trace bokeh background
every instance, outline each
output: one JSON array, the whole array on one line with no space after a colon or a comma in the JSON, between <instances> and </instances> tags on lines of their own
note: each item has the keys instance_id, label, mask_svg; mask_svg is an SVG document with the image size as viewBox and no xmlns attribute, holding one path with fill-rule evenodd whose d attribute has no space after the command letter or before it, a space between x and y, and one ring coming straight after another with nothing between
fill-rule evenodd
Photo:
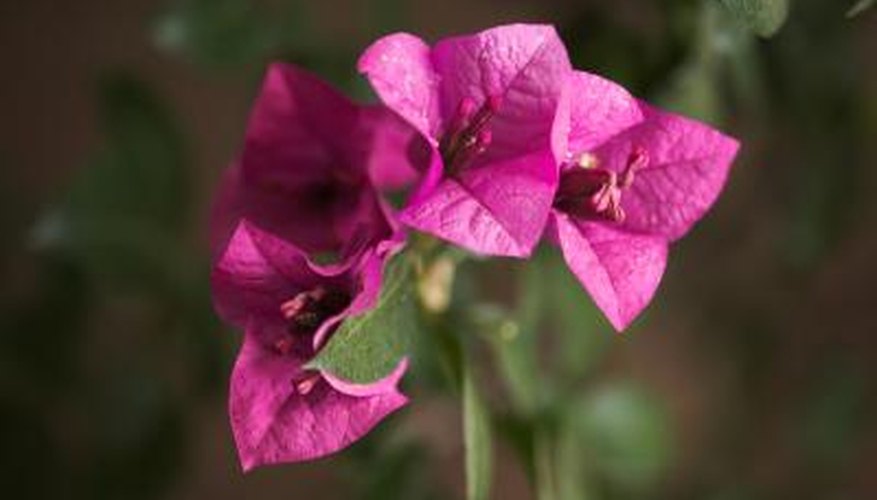
<instances>
[{"instance_id":1,"label":"bokeh background","mask_svg":"<svg viewBox=\"0 0 877 500\"><path fill-rule=\"evenodd\" d=\"M459 406L454 396L416 372L406 383L414 402L349 451L321 461L240 473L226 418L226 377L239 339L216 321L210 306L205 222L215 182L240 145L248 108L267 61L281 59L307 66L360 100L374 99L354 68L359 51L379 35L403 29L431 39L513 21L549 21L557 26L577 67L604 74L654 102L712 123L741 139L743 148L722 198L705 222L675 246L664 282L652 306L627 334L614 335L550 253L540 254L537 268L504 261L459 271L465 287L499 281L503 290L481 290L503 310L534 294L552 298L549 326L541 320L486 319L485 345L516 342L520 330L548 330L536 343L546 375L534 392L553 394L568 410L551 431L561 441L581 444L553 466L563 498L770 499L877 499L877 64L877 16L874 9L848 19L846 0L792 0L787 21L772 38L755 37L719 1L705 0L406 0L126 0L4 0L0 5L0 231L0 490L5 498L90 499L381 499L462 498L463 488ZM515 445L521 427L512 412L500 413L494 491L494 499L535 498L530 479L539 476L539 449ZM489 399L501 410L522 386L504 387L488 373L514 371L515 355L486 348L483 362Z\"/></svg>"}]
</instances>

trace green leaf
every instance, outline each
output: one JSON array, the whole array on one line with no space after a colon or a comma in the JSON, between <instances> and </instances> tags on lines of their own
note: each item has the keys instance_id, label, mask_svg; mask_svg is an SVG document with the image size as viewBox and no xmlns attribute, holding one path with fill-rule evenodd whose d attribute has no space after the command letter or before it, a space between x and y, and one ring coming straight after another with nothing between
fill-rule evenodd
<instances>
[{"instance_id":1,"label":"green leaf","mask_svg":"<svg viewBox=\"0 0 877 500\"><path fill-rule=\"evenodd\" d=\"M767 37L774 35L785 22L788 12L788 0L722 0L723 4L744 24L757 35Z\"/></svg>"},{"instance_id":2,"label":"green leaf","mask_svg":"<svg viewBox=\"0 0 877 500\"><path fill-rule=\"evenodd\" d=\"M385 269L381 294L375 307L360 315L347 318L332 336L325 346L309 364L310 368L324 370L349 382L360 384L369 384L382 379L392 373L402 359L410 352L411 338L416 329L415 314L414 289L411 262L405 253L395 256Z\"/></svg>"},{"instance_id":3,"label":"green leaf","mask_svg":"<svg viewBox=\"0 0 877 500\"><path fill-rule=\"evenodd\" d=\"M485 500L489 497L492 473L492 442L489 415L473 378L473 373L470 366L464 365L462 371L463 426L465 450L466 486L467 500Z\"/></svg>"}]
</instances>

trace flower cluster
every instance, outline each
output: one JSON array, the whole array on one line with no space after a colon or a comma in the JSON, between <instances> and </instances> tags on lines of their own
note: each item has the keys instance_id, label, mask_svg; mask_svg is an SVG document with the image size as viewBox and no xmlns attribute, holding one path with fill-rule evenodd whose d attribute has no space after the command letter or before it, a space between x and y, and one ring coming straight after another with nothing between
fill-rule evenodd
<instances>
[{"instance_id":1,"label":"flower cluster","mask_svg":"<svg viewBox=\"0 0 877 500\"><path fill-rule=\"evenodd\" d=\"M243 344L232 375L230 405L232 426L243 466L309 459L331 453L353 442L407 401L396 387L407 366L404 360L386 378L360 386L308 365L342 323L376 305L385 262L402 249L407 230L421 231L481 255L527 258L542 239L559 247L569 267L615 328L622 331L649 304L663 274L669 243L685 234L716 200L738 147L736 141L705 125L649 106L609 80L572 68L564 46L552 26L512 25L443 40L433 46L408 33L385 36L366 49L357 66L381 99L382 105L359 106L300 68L279 64L271 66L253 110L241 155L222 180L211 227L215 256L213 287L216 309L225 320L244 331ZM413 186L405 204L396 213L382 197L382 191Z\"/></svg>"}]
</instances>

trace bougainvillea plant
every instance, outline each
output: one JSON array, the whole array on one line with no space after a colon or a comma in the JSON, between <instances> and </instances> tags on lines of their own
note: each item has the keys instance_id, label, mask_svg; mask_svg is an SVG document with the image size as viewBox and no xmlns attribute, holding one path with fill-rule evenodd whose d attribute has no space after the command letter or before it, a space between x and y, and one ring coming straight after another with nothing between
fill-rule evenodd
<instances>
[{"instance_id":1,"label":"bougainvillea plant","mask_svg":"<svg viewBox=\"0 0 877 500\"><path fill-rule=\"evenodd\" d=\"M435 263L453 246L479 257L501 256L528 259L541 239L558 247L571 271L617 331L625 330L651 300L664 271L669 244L684 235L709 209L722 189L738 147L737 141L699 122L651 107L609 80L571 68L563 43L551 26L509 25L429 44L411 34L393 34L375 41L361 56L358 66L383 104L357 105L316 77L292 65L271 65L253 109L242 152L223 177L213 214L213 299L220 316L244 334L230 387L230 417L242 467L315 459L349 446L408 400L397 388L409 363L414 335L430 335L418 326L416 307L442 313L425 291L450 281L436 278ZM461 368L455 379L470 407L472 385ZM391 206L382 192L409 189L404 202Z\"/></svg>"}]
</instances>

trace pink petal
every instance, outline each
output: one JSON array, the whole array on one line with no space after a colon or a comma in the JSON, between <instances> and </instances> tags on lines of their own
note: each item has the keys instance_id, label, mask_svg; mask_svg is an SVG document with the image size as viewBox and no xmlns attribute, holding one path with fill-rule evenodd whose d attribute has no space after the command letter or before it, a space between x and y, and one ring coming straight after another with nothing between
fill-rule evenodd
<instances>
[{"instance_id":1,"label":"pink petal","mask_svg":"<svg viewBox=\"0 0 877 500\"><path fill-rule=\"evenodd\" d=\"M272 156L286 159L297 160L304 158L321 160L334 154L325 147L351 134L357 123L358 107L345 96L315 75L293 65L274 63L267 70L260 93L253 106L246 133L247 144L269 144Z\"/></svg>"},{"instance_id":2,"label":"pink petal","mask_svg":"<svg viewBox=\"0 0 877 500\"><path fill-rule=\"evenodd\" d=\"M437 91L438 79L433 70L429 46L418 37L405 33L398 33L383 37L367 48L360 58L358 64L358 70L365 75L383 102L413 125L426 137L432 139L438 134L440 124L438 96Z\"/></svg>"},{"instance_id":3,"label":"pink petal","mask_svg":"<svg viewBox=\"0 0 877 500\"><path fill-rule=\"evenodd\" d=\"M618 332L624 330L649 303L657 288L665 268L667 253L667 242L659 237L634 234L611 228L603 224L577 221L573 221L565 214L554 212L553 217L555 235L567 264Z\"/></svg>"},{"instance_id":4,"label":"pink petal","mask_svg":"<svg viewBox=\"0 0 877 500\"><path fill-rule=\"evenodd\" d=\"M429 159L428 166L418 184L409 196L405 206L407 207L421 202L430 196L438 187L442 182L445 176L444 172L445 168L439 152L436 148L431 148L429 155Z\"/></svg>"},{"instance_id":5,"label":"pink petal","mask_svg":"<svg viewBox=\"0 0 877 500\"><path fill-rule=\"evenodd\" d=\"M440 41L433 50L433 60L436 73L442 77L439 89L443 118L448 119L456 113L457 107L463 98L473 99L477 103L482 103L490 96L500 96L503 104L491 120L492 143L480 163L490 163L494 157L505 157L545 149L552 150L553 127L571 68L565 47L552 26L516 24L493 28L476 34L450 38ZM565 140L564 134L557 134L556 140ZM558 159L566 151L556 150Z\"/></svg>"},{"instance_id":6,"label":"pink petal","mask_svg":"<svg viewBox=\"0 0 877 500\"><path fill-rule=\"evenodd\" d=\"M290 298L300 291L309 289L321 283L334 283L341 287L347 285L349 279L345 274L353 266L354 260L328 266L321 266L310 261L305 253L293 245L259 229L245 221L238 226L221 257L217 261L211 275L211 285L216 309L223 319L239 327L243 327L254 317L270 323L280 321L279 307L283 300Z\"/></svg>"},{"instance_id":7,"label":"pink petal","mask_svg":"<svg viewBox=\"0 0 877 500\"><path fill-rule=\"evenodd\" d=\"M566 152L569 76L572 71L565 48L552 26L515 24L493 28L479 33L441 40L432 51L421 41L409 35L392 35L379 41L367 50L360 62L360 69L366 73L383 101L419 128L435 146L465 98L479 105L491 98L500 98L501 104L489 123L492 140L486 151L477 156L456 175L449 178L434 150L431 165L416 192L400 215L403 223L457 244L477 253L522 257L529 255L542 233L557 182L558 161Z\"/></svg>"},{"instance_id":8,"label":"pink petal","mask_svg":"<svg viewBox=\"0 0 877 500\"><path fill-rule=\"evenodd\" d=\"M331 282L333 278L339 278L356 264L356 259L353 255L348 260L325 265L316 263L310 259L308 254L294 245L269 233L262 230L245 220L241 223L240 228L244 231L267 262L289 280L303 286L315 285L321 282Z\"/></svg>"},{"instance_id":9,"label":"pink petal","mask_svg":"<svg viewBox=\"0 0 877 500\"><path fill-rule=\"evenodd\" d=\"M308 183L300 184L294 180L290 182L281 179L273 180L267 175L244 176L240 164L236 163L228 168L221 179L211 216L210 229L210 239L214 255L222 250L239 222L245 218L252 224L271 232L311 252L325 252L335 250L344 240L344 228L349 218L357 216L355 208L364 195L360 194L352 196L346 203L329 206L315 202L314 197L305 195L309 189Z\"/></svg>"},{"instance_id":10,"label":"pink petal","mask_svg":"<svg viewBox=\"0 0 877 500\"><path fill-rule=\"evenodd\" d=\"M406 154L393 152L390 138L400 133L404 125L382 118L378 112L363 110L318 78L293 66L276 64L269 67L260 93L254 104L247 130L243 151L237 163L223 177L212 218L211 237L215 249L223 245L241 218L296 244L309 253L337 251L365 226L373 229L376 234L389 233L390 229L376 194L369 181L369 165L387 160L397 170Z\"/></svg>"},{"instance_id":11,"label":"pink petal","mask_svg":"<svg viewBox=\"0 0 877 500\"><path fill-rule=\"evenodd\" d=\"M423 152L429 147L419 133L397 115L384 106L369 106L361 109L360 128L370 135L370 139L362 142L368 144L369 150L362 153L368 159L367 166L373 185L382 190L395 190L407 187L415 182L427 165Z\"/></svg>"},{"instance_id":12,"label":"pink petal","mask_svg":"<svg viewBox=\"0 0 877 500\"><path fill-rule=\"evenodd\" d=\"M225 251L214 267L211 276L211 284L215 308L223 319L239 327L244 327L252 316L277 317L279 304L283 297L293 295L296 291L289 281L263 254L246 224L241 224L231 238ZM306 268L305 261L301 258L300 267L304 273Z\"/></svg>"},{"instance_id":13,"label":"pink petal","mask_svg":"<svg viewBox=\"0 0 877 500\"><path fill-rule=\"evenodd\" d=\"M429 194L413 200L398 217L403 224L435 235L480 254L525 257L529 255L541 236L550 208L556 182L552 179L556 174L556 163L549 152L494 163L489 167L474 168L461 173L459 179L446 178Z\"/></svg>"},{"instance_id":14,"label":"pink petal","mask_svg":"<svg viewBox=\"0 0 877 500\"><path fill-rule=\"evenodd\" d=\"M569 150L575 154L590 151L612 137L642 121L643 115L637 100L619 85L607 79L582 71L575 71L571 79Z\"/></svg>"},{"instance_id":15,"label":"pink petal","mask_svg":"<svg viewBox=\"0 0 877 500\"><path fill-rule=\"evenodd\" d=\"M337 391L321 379L307 395L300 395L294 386L293 379L299 372L299 364L293 358L282 356L264 348L248 334L238 356L231 379L229 406L231 423L242 467L246 472L257 466L314 459L339 451L357 440L367 433L385 417L405 404L408 399L393 386L386 392L364 397L350 396Z\"/></svg>"},{"instance_id":16,"label":"pink petal","mask_svg":"<svg viewBox=\"0 0 877 500\"><path fill-rule=\"evenodd\" d=\"M293 190L297 187L310 187L325 180L333 169L363 170L359 166L337 161L345 158L344 151L350 147L349 140L355 130L358 114L356 106L345 97L315 76L291 65L273 64L269 68L250 115L242 158L243 177L267 188Z\"/></svg>"},{"instance_id":17,"label":"pink petal","mask_svg":"<svg viewBox=\"0 0 877 500\"><path fill-rule=\"evenodd\" d=\"M653 109L644 103L645 121L611 140L596 150L603 165L617 171L622 170L632 149L636 147L643 147L649 155L649 163L646 168L637 172L635 181L622 197L622 206L627 216L623 227L632 231L660 235L672 240L680 238L700 219L716 200L724 185L731 165L739 146L737 141L702 123L667 112Z\"/></svg>"},{"instance_id":18,"label":"pink petal","mask_svg":"<svg viewBox=\"0 0 877 500\"><path fill-rule=\"evenodd\" d=\"M321 348L328 337L345 318L361 314L373 308L377 303L380 295L383 278L383 271L386 260L387 254L380 255L373 251L362 257L362 262L357 270L359 277L359 289L346 309L324 321L313 337L312 344L315 351Z\"/></svg>"}]
</instances>

